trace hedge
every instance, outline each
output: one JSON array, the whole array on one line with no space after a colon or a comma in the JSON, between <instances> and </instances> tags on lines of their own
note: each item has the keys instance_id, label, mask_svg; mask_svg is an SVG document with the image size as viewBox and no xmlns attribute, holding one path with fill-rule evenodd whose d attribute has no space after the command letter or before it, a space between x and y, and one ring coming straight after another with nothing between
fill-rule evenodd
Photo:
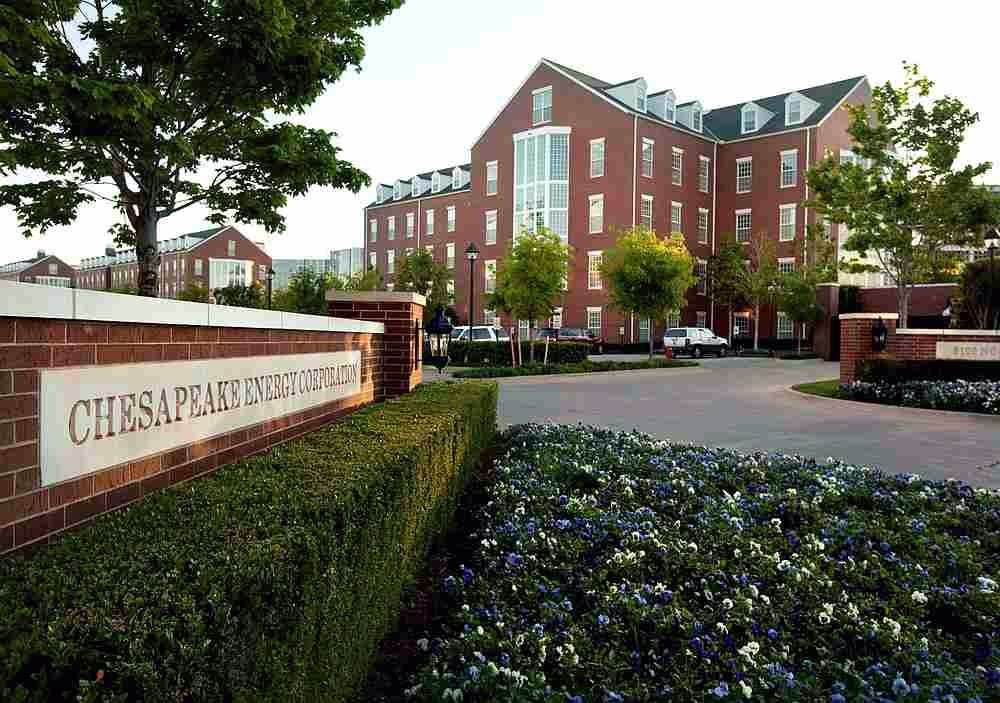
<instances>
[{"instance_id":1,"label":"hedge","mask_svg":"<svg viewBox=\"0 0 1000 703\"><path fill-rule=\"evenodd\" d=\"M968 381L1000 381L1000 363L987 361L982 362L953 360L912 360L874 359L858 361L856 369L858 380L869 382L884 382L898 383L927 380L932 381L948 381L960 379Z\"/></svg>"},{"instance_id":2,"label":"hedge","mask_svg":"<svg viewBox=\"0 0 1000 703\"><path fill-rule=\"evenodd\" d=\"M263 455L223 468L214 475L153 495L126 511L103 516L92 525L28 559L0 561L0 700L24 702L61 701L143 701L147 703L354 700L381 637L396 623L402 591L419 568L429 543L447 527L458 496L495 432L497 389L492 383L427 384L403 399L378 405Z\"/></svg>"},{"instance_id":3,"label":"hedge","mask_svg":"<svg viewBox=\"0 0 1000 703\"><path fill-rule=\"evenodd\" d=\"M463 366L511 366L511 342L450 342L449 347L449 357L452 364ZM550 364L576 363L586 360L591 352L591 345L583 342L558 342L549 344L548 360ZM535 345L535 360L541 361L545 353L545 341L537 341ZM530 357L529 343L521 342L521 358L526 363Z\"/></svg>"}]
</instances>

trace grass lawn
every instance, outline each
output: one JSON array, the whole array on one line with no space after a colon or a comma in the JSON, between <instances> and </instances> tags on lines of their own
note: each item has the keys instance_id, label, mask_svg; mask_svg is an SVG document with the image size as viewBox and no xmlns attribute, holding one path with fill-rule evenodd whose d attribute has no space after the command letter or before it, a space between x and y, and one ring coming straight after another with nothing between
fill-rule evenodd
<instances>
[{"instance_id":1,"label":"grass lawn","mask_svg":"<svg viewBox=\"0 0 1000 703\"><path fill-rule=\"evenodd\" d=\"M517 368L507 367L490 367L468 368L453 372L453 378L498 378L543 375L570 374L631 370L678 368L699 366L698 362L655 359L651 361L631 362L605 361L585 361L577 363L554 365L525 365Z\"/></svg>"},{"instance_id":2,"label":"grass lawn","mask_svg":"<svg viewBox=\"0 0 1000 703\"><path fill-rule=\"evenodd\" d=\"M824 397L835 398L840 385L839 379L827 380L801 384L793 386L793 389L801 392Z\"/></svg>"}]
</instances>

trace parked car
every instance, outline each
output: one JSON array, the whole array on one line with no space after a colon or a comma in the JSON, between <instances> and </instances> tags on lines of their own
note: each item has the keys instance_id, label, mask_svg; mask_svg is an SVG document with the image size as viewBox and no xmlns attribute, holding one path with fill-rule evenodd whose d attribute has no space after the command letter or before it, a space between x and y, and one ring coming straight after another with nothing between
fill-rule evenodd
<instances>
[{"instance_id":1,"label":"parked car","mask_svg":"<svg viewBox=\"0 0 1000 703\"><path fill-rule=\"evenodd\" d=\"M534 331L533 339L544 341L546 338L555 341L559 341L589 343L595 353L601 353L603 350L604 340L588 329L567 327L559 328L540 328Z\"/></svg>"},{"instance_id":2,"label":"parked car","mask_svg":"<svg viewBox=\"0 0 1000 703\"><path fill-rule=\"evenodd\" d=\"M472 326L472 342L506 342L510 339L508 331L502 328L483 325L483 326ZM469 326L459 326L452 329L450 337L450 341L460 341L464 342L469 341Z\"/></svg>"},{"instance_id":3,"label":"parked car","mask_svg":"<svg viewBox=\"0 0 1000 703\"><path fill-rule=\"evenodd\" d=\"M727 340L717 336L710 329L691 327L669 328L664 335L664 348L671 348L674 354L689 354L694 358L700 358L706 353L712 353L724 358L728 354L729 346Z\"/></svg>"}]
</instances>

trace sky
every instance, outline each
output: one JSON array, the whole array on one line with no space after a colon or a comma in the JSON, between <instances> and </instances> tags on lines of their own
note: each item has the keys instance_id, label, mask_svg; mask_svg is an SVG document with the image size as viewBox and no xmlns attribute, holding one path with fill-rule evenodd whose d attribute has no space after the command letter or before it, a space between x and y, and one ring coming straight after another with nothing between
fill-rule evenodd
<instances>
[{"instance_id":1,"label":"sky","mask_svg":"<svg viewBox=\"0 0 1000 703\"><path fill-rule=\"evenodd\" d=\"M700 98L705 110L864 74L874 83L901 79L903 60L918 64L940 92L958 97L980 115L980 122L968 132L960 162L997 161L986 182L1000 182L1000 92L997 88L995 62L999 9L987 0L954 0L946 4L897 0L798 2L771 0L750 3L716 0L710 4L622 0L611 3L573 0L409 0L383 23L366 31L367 53L359 72L349 72L296 121L335 132L341 156L369 174L373 185L356 194L317 187L285 207L286 231L271 236L255 225L236 225L276 258L320 258L333 249L362 245L364 206L374 199L374 185L469 161L470 147L543 56L613 83L643 75L651 92L672 88L681 102ZM36 238L23 238L13 210L0 207L1 263L31 257L40 248L71 263L101 253L109 240L107 230L121 218L110 206L100 203L83 207L72 226L55 228ZM205 228L207 211L192 207L160 222L161 238Z\"/></svg>"}]
</instances>

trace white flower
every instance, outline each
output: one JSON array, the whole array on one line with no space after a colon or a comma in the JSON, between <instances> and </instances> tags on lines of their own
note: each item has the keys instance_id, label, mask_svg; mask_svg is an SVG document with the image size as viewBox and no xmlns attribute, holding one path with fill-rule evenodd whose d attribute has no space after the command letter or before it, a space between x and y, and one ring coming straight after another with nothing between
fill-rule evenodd
<instances>
[{"instance_id":1,"label":"white flower","mask_svg":"<svg viewBox=\"0 0 1000 703\"><path fill-rule=\"evenodd\" d=\"M744 679L739 682L744 698L749 699L752 697L752 688Z\"/></svg>"},{"instance_id":2,"label":"white flower","mask_svg":"<svg viewBox=\"0 0 1000 703\"><path fill-rule=\"evenodd\" d=\"M994 593L997 589L999 583L991 578L982 576L977 578L977 581L980 591L984 593Z\"/></svg>"},{"instance_id":3,"label":"white flower","mask_svg":"<svg viewBox=\"0 0 1000 703\"><path fill-rule=\"evenodd\" d=\"M927 596L923 593L919 591L915 591L911 594L911 598L914 603L920 605L927 604L928 600Z\"/></svg>"},{"instance_id":4,"label":"white flower","mask_svg":"<svg viewBox=\"0 0 1000 703\"><path fill-rule=\"evenodd\" d=\"M824 612L820 612L818 616L818 619L821 625L828 625L831 621L830 615Z\"/></svg>"},{"instance_id":5,"label":"white flower","mask_svg":"<svg viewBox=\"0 0 1000 703\"><path fill-rule=\"evenodd\" d=\"M429 640L426 638L422 638L417 640L417 644L418 648L422 651L428 651L429 645Z\"/></svg>"},{"instance_id":6,"label":"white flower","mask_svg":"<svg viewBox=\"0 0 1000 703\"><path fill-rule=\"evenodd\" d=\"M734 604L732 600L728 598L725 598L722 602L723 607L727 610L731 610L734 606Z\"/></svg>"}]
</instances>

